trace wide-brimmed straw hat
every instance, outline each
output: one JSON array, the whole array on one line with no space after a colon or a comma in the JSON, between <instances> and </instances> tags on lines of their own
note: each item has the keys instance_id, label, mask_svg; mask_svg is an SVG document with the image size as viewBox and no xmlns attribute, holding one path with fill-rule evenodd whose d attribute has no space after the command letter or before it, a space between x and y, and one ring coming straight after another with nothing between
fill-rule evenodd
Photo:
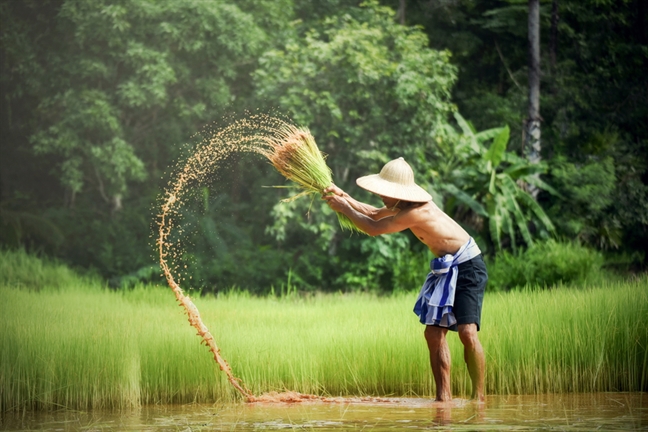
<instances>
[{"instance_id":1,"label":"wide-brimmed straw hat","mask_svg":"<svg viewBox=\"0 0 648 432\"><path fill-rule=\"evenodd\" d=\"M373 193L383 196L410 202L426 202L432 199L431 195L426 191L415 183L413 170L407 162L401 157L385 164L380 173L361 177L356 180L357 185Z\"/></svg>"}]
</instances>

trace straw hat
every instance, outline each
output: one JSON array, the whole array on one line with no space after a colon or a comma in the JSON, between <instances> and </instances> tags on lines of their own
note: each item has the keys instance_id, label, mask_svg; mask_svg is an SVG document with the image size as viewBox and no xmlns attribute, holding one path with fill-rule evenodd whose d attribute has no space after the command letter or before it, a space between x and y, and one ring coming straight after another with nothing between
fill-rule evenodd
<instances>
[{"instance_id":1,"label":"straw hat","mask_svg":"<svg viewBox=\"0 0 648 432\"><path fill-rule=\"evenodd\" d=\"M426 202L432 200L431 195L414 182L414 174L412 169L408 163L401 157L385 164L380 173L361 177L356 180L357 185L369 191L379 195L405 201L416 202Z\"/></svg>"}]
</instances>

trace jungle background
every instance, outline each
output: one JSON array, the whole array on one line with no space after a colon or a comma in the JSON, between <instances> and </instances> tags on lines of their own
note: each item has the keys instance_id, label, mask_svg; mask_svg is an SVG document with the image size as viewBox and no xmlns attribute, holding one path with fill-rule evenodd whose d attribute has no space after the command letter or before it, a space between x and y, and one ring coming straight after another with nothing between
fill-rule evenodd
<instances>
[{"instance_id":1,"label":"jungle background","mask_svg":"<svg viewBox=\"0 0 648 432\"><path fill-rule=\"evenodd\" d=\"M648 219L648 5L643 0L553 0L540 2L541 56L541 162L530 162L524 136L529 102L528 2L515 0L373 0L248 0L226 1L186 0L1 0L0 5L1 92L0 193L0 245L6 249L21 249L62 261L79 271L99 274L114 288L126 288L138 281L161 282L154 245L159 199L178 165L211 132L250 112L275 113L311 130L332 169L335 183L356 197L378 206L379 201L355 186L355 177L378 171L386 161L402 155L413 166L417 182L429 190L437 203L477 239L493 270L488 289L507 289L527 283L551 284L603 271L645 272ZM431 255L408 233L373 238L341 231L334 216L318 199L280 203L291 192L269 187L286 183L265 160L242 152L229 158L211 184L195 191L196 200L186 208L188 277L185 285L211 292L239 289L261 294L277 289L388 292L418 288Z\"/></svg>"}]
</instances>

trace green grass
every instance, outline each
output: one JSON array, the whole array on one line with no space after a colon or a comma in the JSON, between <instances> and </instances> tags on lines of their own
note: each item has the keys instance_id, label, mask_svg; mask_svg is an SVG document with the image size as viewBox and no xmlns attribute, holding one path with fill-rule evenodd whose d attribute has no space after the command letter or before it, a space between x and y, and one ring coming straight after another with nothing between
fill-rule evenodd
<instances>
[{"instance_id":1,"label":"green grass","mask_svg":"<svg viewBox=\"0 0 648 432\"><path fill-rule=\"evenodd\" d=\"M85 279L69 278L65 287L42 287L37 291L5 278L0 286L0 409L121 408L143 404L203 402L240 400L176 304L170 288L140 286L125 292L111 292ZM255 393L286 389L326 395L360 395L429 396L435 394L422 327L411 311L416 293L379 297L363 294L255 298L238 292L216 298L193 296L204 320L236 374ZM586 288L487 293L480 336L487 356L487 394L648 390L648 326L648 278L644 277L631 282L593 285ZM452 383L455 396L470 395L470 385L462 357L462 347L455 333L448 338L453 360Z\"/></svg>"},{"instance_id":2,"label":"green grass","mask_svg":"<svg viewBox=\"0 0 648 432\"><path fill-rule=\"evenodd\" d=\"M38 290L42 288L58 288L81 284L87 286L98 287L102 285L100 278L95 276L81 276L62 263L46 258L41 258L27 253L23 250L9 251L0 249L0 286L11 286Z\"/></svg>"}]
</instances>

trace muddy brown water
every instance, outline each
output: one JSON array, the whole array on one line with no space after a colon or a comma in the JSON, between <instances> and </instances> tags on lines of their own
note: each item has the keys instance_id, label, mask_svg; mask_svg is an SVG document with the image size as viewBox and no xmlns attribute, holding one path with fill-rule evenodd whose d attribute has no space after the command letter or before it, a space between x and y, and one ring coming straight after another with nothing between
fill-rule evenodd
<instances>
[{"instance_id":1,"label":"muddy brown water","mask_svg":"<svg viewBox=\"0 0 648 432\"><path fill-rule=\"evenodd\" d=\"M648 430L648 394L636 393L598 393L592 394L532 395L518 396L488 396L485 404L458 399L444 406L423 398L389 398L377 400L344 399L337 402L271 403L247 403L216 405L180 405L146 406L136 410L122 411L93 411L85 412L65 410L47 413L2 413L2 430L101 431L227 431L296 430L336 431L351 430L406 430L495 431L559 430L572 431Z\"/></svg>"}]
</instances>

